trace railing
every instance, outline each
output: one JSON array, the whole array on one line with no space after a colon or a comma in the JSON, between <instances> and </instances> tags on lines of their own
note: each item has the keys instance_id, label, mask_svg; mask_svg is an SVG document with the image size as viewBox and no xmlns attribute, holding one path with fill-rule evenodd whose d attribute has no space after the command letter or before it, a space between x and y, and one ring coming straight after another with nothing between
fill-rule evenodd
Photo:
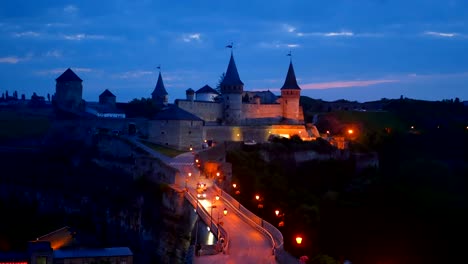
<instances>
[{"instance_id":1,"label":"railing","mask_svg":"<svg viewBox=\"0 0 468 264\"><path fill-rule=\"evenodd\" d=\"M215 184L213 186L223 200L227 204L242 218L253 227L270 239L272 244L272 252L275 256L279 263L285 264L294 263L299 263L298 259L294 257L284 250L284 241L282 233L275 227L254 214L247 209L231 196L220 188Z\"/></svg>"},{"instance_id":2,"label":"railing","mask_svg":"<svg viewBox=\"0 0 468 264\"><path fill-rule=\"evenodd\" d=\"M215 221L212 221L212 217L211 216L206 210L191 193L186 191L184 195L185 195L185 197L192 205L196 210L197 213L206 225L208 225L211 231L215 234L219 234L218 240L222 237L223 237L225 242L222 245L223 249L222 247L223 252L228 252L229 242L229 236L227 232L219 223L215 223Z\"/></svg>"}]
</instances>

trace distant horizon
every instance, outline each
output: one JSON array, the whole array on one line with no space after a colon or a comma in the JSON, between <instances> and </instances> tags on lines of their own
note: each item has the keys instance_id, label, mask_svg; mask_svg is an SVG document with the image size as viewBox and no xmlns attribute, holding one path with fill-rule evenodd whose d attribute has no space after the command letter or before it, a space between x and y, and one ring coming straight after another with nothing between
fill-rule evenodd
<instances>
[{"instance_id":1,"label":"distant horizon","mask_svg":"<svg viewBox=\"0 0 468 264\"><path fill-rule=\"evenodd\" d=\"M266 3L260 0L238 1L234 4L210 0L202 2L170 3L148 1L135 3L107 0L60 3L26 0L0 1L0 91L16 91L29 97L33 92L44 95L55 92L55 79L70 66L84 81L83 99L93 102L107 88L116 95L118 101L127 102L133 99L150 96L156 83L159 65L171 100L185 98L185 90L189 88L196 90L205 85L216 86L220 75L226 71L230 53L226 46L232 43L237 66L246 91L257 90L277 90L282 86L291 57L302 93L311 98L333 101L342 99L363 102L403 96L423 100L436 101L458 98L468 101L468 27L468 6L462 1L426 0L362 1L358 3L343 0L319 1L298 0L293 2L273 0Z\"/></svg>"}]
</instances>

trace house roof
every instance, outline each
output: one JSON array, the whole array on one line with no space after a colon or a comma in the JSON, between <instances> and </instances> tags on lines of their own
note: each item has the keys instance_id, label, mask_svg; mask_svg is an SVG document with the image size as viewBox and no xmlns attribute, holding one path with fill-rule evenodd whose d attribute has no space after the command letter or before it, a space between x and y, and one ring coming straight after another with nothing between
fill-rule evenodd
<instances>
[{"instance_id":1,"label":"house roof","mask_svg":"<svg viewBox=\"0 0 468 264\"><path fill-rule=\"evenodd\" d=\"M82 79L81 79L69 68L57 78L56 79L57 82L62 82L77 81L82 82Z\"/></svg>"},{"instance_id":2,"label":"house roof","mask_svg":"<svg viewBox=\"0 0 468 264\"><path fill-rule=\"evenodd\" d=\"M155 115L153 119L156 120L180 120L199 121L203 121L203 120L196 116L182 109L175 105L171 104L161 110Z\"/></svg>"},{"instance_id":3,"label":"house roof","mask_svg":"<svg viewBox=\"0 0 468 264\"><path fill-rule=\"evenodd\" d=\"M220 94L217 91L208 85L206 85L204 86L195 92L198 94L203 93L209 93Z\"/></svg>"},{"instance_id":4,"label":"house roof","mask_svg":"<svg viewBox=\"0 0 468 264\"><path fill-rule=\"evenodd\" d=\"M159 74L158 78L157 83L153 92L152 91L152 95L159 96L163 96L168 95L167 91L166 90L162 79L161 72L159 72Z\"/></svg>"},{"instance_id":5,"label":"house roof","mask_svg":"<svg viewBox=\"0 0 468 264\"><path fill-rule=\"evenodd\" d=\"M292 61L291 60L289 66L288 70L284 84L281 90L286 89L291 89L300 90L300 88L297 82L294 70L292 63Z\"/></svg>"},{"instance_id":6,"label":"house roof","mask_svg":"<svg viewBox=\"0 0 468 264\"><path fill-rule=\"evenodd\" d=\"M221 81L221 85L244 85L244 84L240 79L236 65L233 57L233 53L231 53L231 55L227 70L224 78L222 82Z\"/></svg>"},{"instance_id":7,"label":"house roof","mask_svg":"<svg viewBox=\"0 0 468 264\"><path fill-rule=\"evenodd\" d=\"M113 247L115 248L87 249L80 249L54 250L53 254L55 259L74 258L97 257L102 257L125 256L132 256L133 254L131 250L127 247Z\"/></svg>"},{"instance_id":8,"label":"house roof","mask_svg":"<svg viewBox=\"0 0 468 264\"><path fill-rule=\"evenodd\" d=\"M104 92L99 95L99 97L116 97L115 95L111 93L107 88Z\"/></svg>"}]
</instances>

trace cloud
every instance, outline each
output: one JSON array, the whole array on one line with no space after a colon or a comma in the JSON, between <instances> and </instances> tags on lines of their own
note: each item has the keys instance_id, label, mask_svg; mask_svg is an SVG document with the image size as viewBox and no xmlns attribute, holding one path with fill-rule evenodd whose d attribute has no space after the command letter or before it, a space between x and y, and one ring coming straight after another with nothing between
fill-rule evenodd
<instances>
[{"instance_id":1,"label":"cloud","mask_svg":"<svg viewBox=\"0 0 468 264\"><path fill-rule=\"evenodd\" d=\"M297 31L296 36L302 37L307 36L311 36L330 37L350 37L357 36L356 34L350 31L341 31L339 32L311 32L307 33L303 32L298 32ZM366 34L361 34L358 36L371 36L371 34Z\"/></svg>"},{"instance_id":2,"label":"cloud","mask_svg":"<svg viewBox=\"0 0 468 264\"><path fill-rule=\"evenodd\" d=\"M139 78L146 75L151 75L155 73L151 71L137 70L135 71L128 71L123 73L112 75L116 78L125 79Z\"/></svg>"},{"instance_id":3,"label":"cloud","mask_svg":"<svg viewBox=\"0 0 468 264\"><path fill-rule=\"evenodd\" d=\"M292 33L296 31L296 28L295 27L288 24L283 24L282 26L284 30L290 33Z\"/></svg>"},{"instance_id":4,"label":"cloud","mask_svg":"<svg viewBox=\"0 0 468 264\"><path fill-rule=\"evenodd\" d=\"M328 37L345 36L354 36L354 33L352 32L346 31L343 31L339 32L334 32L324 33L324 36Z\"/></svg>"},{"instance_id":5,"label":"cloud","mask_svg":"<svg viewBox=\"0 0 468 264\"><path fill-rule=\"evenodd\" d=\"M271 42L260 42L258 45L259 47L264 48L270 48L268 49L275 48L297 48L301 46L300 44L292 43L283 43L278 41L275 41Z\"/></svg>"},{"instance_id":6,"label":"cloud","mask_svg":"<svg viewBox=\"0 0 468 264\"><path fill-rule=\"evenodd\" d=\"M301 85L299 86L303 89L321 89L340 88L355 87L359 87L375 85L385 83L392 83L399 82L399 80L389 79L384 79L382 80L376 80L344 81L327 82L321 83L310 83Z\"/></svg>"},{"instance_id":7,"label":"cloud","mask_svg":"<svg viewBox=\"0 0 468 264\"><path fill-rule=\"evenodd\" d=\"M75 13L79 11L79 8L74 5L68 5L64 7L63 11L67 13Z\"/></svg>"},{"instance_id":8,"label":"cloud","mask_svg":"<svg viewBox=\"0 0 468 264\"><path fill-rule=\"evenodd\" d=\"M47 51L45 54L46 57L52 57L57 58L62 57L62 52L58 50L49 50L51 51Z\"/></svg>"},{"instance_id":9,"label":"cloud","mask_svg":"<svg viewBox=\"0 0 468 264\"><path fill-rule=\"evenodd\" d=\"M15 64L21 61L22 59L15 56L9 56L7 57L0 57L0 63Z\"/></svg>"},{"instance_id":10,"label":"cloud","mask_svg":"<svg viewBox=\"0 0 468 264\"><path fill-rule=\"evenodd\" d=\"M431 31L427 31L423 33L425 34L424 35L434 36L439 37L445 37L450 38L455 37L459 35L458 33L449 33L439 32Z\"/></svg>"},{"instance_id":11,"label":"cloud","mask_svg":"<svg viewBox=\"0 0 468 264\"><path fill-rule=\"evenodd\" d=\"M35 74L40 75L58 75L63 73L67 69L63 68L55 68L53 69L37 71L36 70ZM73 71L77 73L80 72L91 72L94 70L90 68L72 68Z\"/></svg>"},{"instance_id":12,"label":"cloud","mask_svg":"<svg viewBox=\"0 0 468 264\"><path fill-rule=\"evenodd\" d=\"M194 33L192 34L184 34L182 38L183 41L186 42L191 42L195 40L196 41L201 41L201 34L199 33Z\"/></svg>"},{"instance_id":13,"label":"cloud","mask_svg":"<svg viewBox=\"0 0 468 264\"><path fill-rule=\"evenodd\" d=\"M102 40L109 39L109 37L102 35L90 35L82 33L78 33L80 34L67 35L63 35L63 39L68 40L74 41L89 40Z\"/></svg>"},{"instance_id":14,"label":"cloud","mask_svg":"<svg viewBox=\"0 0 468 264\"><path fill-rule=\"evenodd\" d=\"M41 34L37 32L31 31L27 31L23 32L13 33L13 36L17 38L26 37L39 37Z\"/></svg>"}]
</instances>

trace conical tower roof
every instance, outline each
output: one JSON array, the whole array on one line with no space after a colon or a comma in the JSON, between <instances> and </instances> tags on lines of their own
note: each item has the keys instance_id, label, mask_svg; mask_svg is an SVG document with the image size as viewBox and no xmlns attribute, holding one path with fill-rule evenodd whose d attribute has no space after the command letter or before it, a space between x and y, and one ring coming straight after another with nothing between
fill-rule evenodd
<instances>
[{"instance_id":1,"label":"conical tower roof","mask_svg":"<svg viewBox=\"0 0 468 264\"><path fill-rule=\"evenodd\" d=\"M290 61L290 63L286 78L284 84L281 89L281 90L286 89L290 89L299 90L301 89L297 83L297 82L293 66L292 61Z\"/></svg>"},{"instance_id":2,"label":"conical tower roof","mask_svg":"<svg viewBox=\"0 0 468 264\"><path fill-rule=\"evenodd\" d=\"M224 78L221 84L222 85L244 85L242 81L240 79L236 65L233 57L233 53L231 53L231 55L227 70Z\"/></svg>"},{"instance_id":3,"label":"conical tower roof","mask_svg":"<svg viewBox=\"0 0 468 264\"><path fill-rule=\"evenodd\" d=\"M82 82L82 79L81 79L69 68L57 78L56 79L57 82L62 82L77 81Z\"/></svg>"},{"instance_id":4,"label":"conical tower roof","mask_svg":"<svg viewBox=\"0 0 468 264\"><path fill-rule=\"evenodd\" d=\"M157 83L153 92L152 91L152 96L163 96L168 95L167 91L166 90L162 79L161 72L159 72L159 74L158 78Z\"/></svg>"}]
</instances>

